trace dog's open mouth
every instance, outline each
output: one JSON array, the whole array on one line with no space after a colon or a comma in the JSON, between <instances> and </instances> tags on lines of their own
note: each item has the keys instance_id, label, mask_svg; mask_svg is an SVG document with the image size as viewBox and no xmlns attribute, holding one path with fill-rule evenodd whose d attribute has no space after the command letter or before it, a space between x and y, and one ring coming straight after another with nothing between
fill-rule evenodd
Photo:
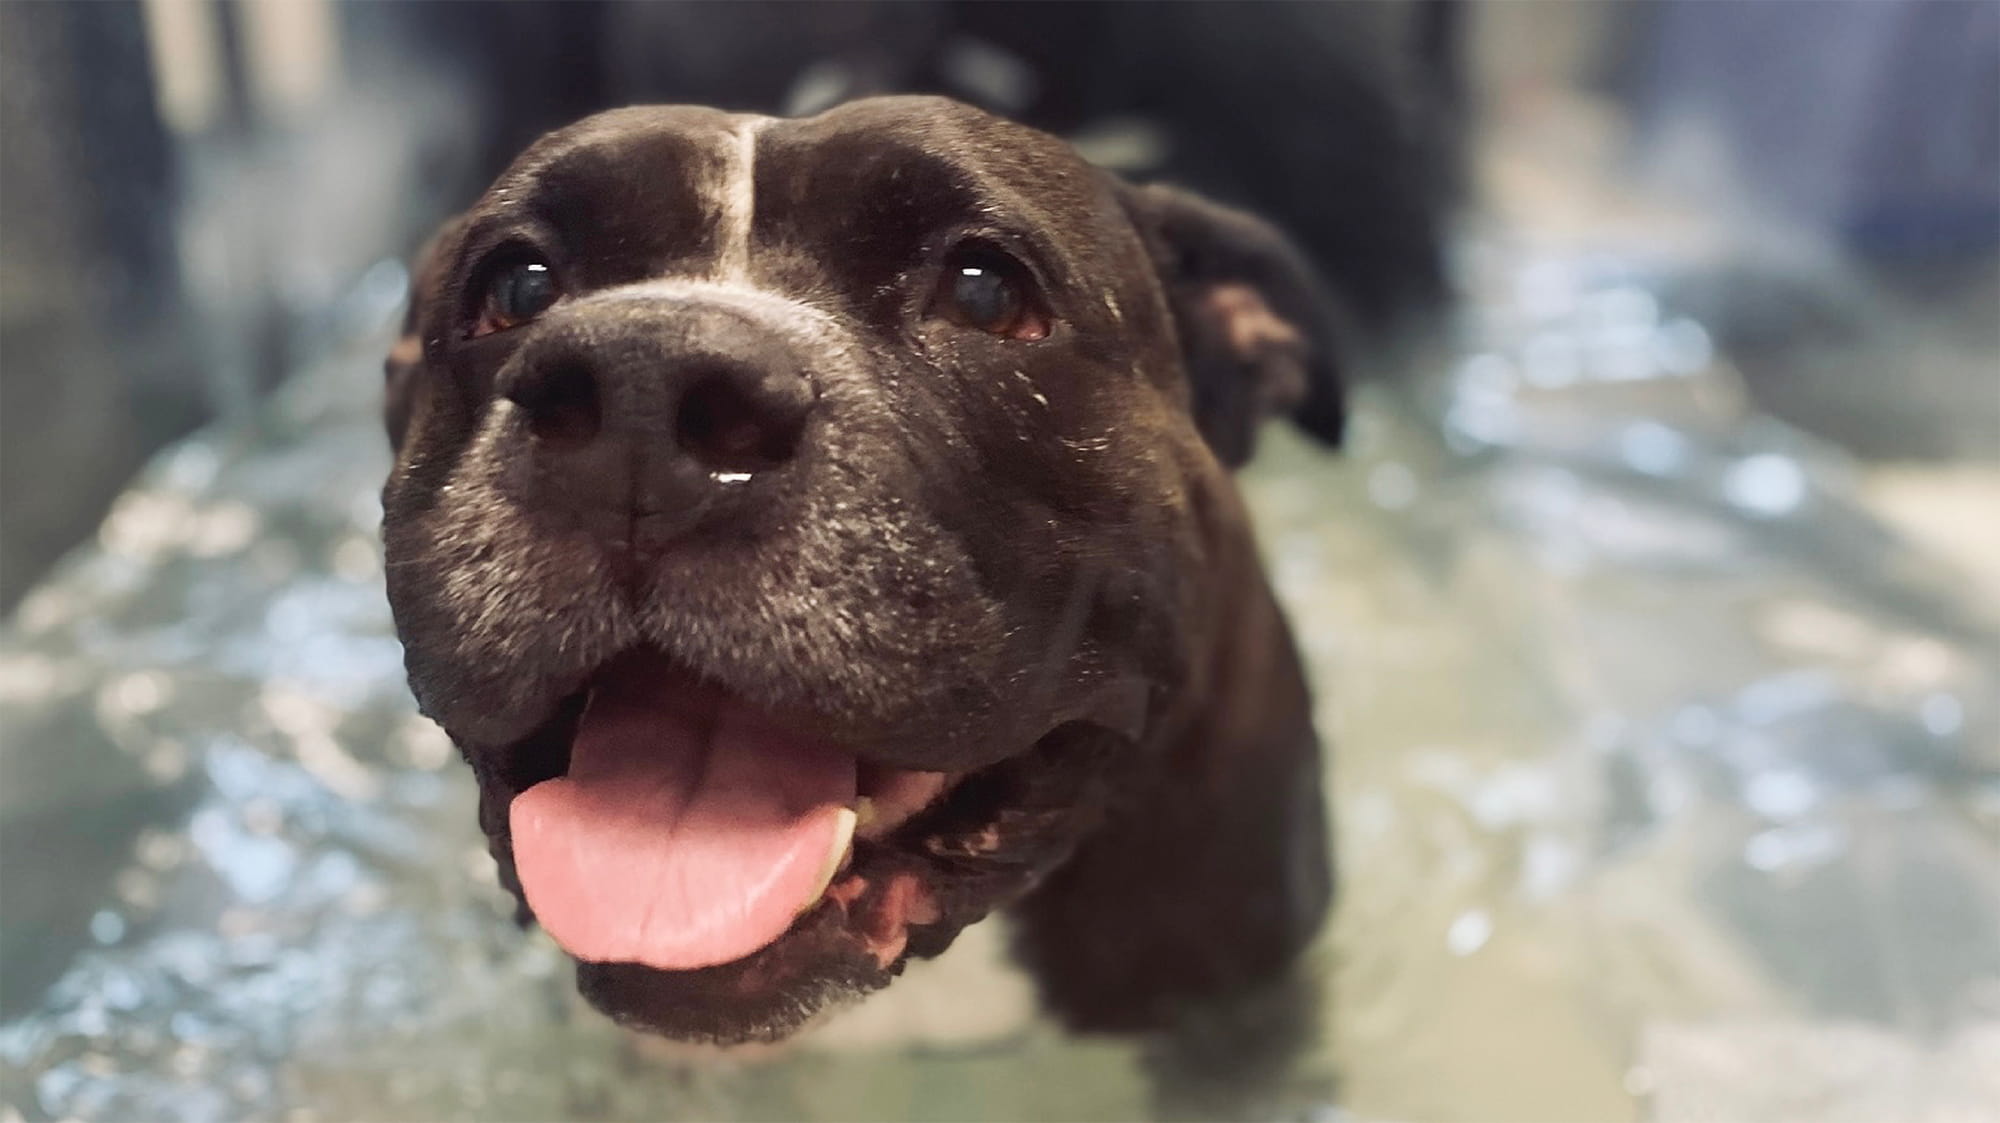
<instances>
[{"instance_id":1,"label":"dog's open mouth","mask_svg":"<svg viewBox=\"0 0 2000 1123\"><path fill-rule=\"evenodd\" d=\"M697 990L728 976L733 991L800 982L834 959L850 983L885 982L905 954L934 955L966 924L1021 893L1060 859L1098 809L1102 736L1077 722L1058 727L1016 756L961 774L890 768L774 718L656 654L634 652L605 665L547 728L517 748L506 786L504 831L521 895L540 923L565 951L584 963L672 973Z\"/></svg>"},{"instance_id":2,"label":"dog's open mouth","mask_svg":"<svg viewBox=\"0 0 2000 1123\"><path fill-rule=\"evenodd\" d=\"M946 790L953 778L944 773L874 768L834 744L786 730L718 689L692 680L653 660L626 660L594 681L575 730L566 774L534 785L512 800L509 815L517 872L526 900L555 941L581 960L636 963L662 970L688 970L735 961L779 939L798 917L822 901L852 861L855 840L878 840L913 817ZM894 915L871 917L872 950L885 962L901 953L908 924L936 921L936 904L912 879L883 903Z\"/></svg>"}]
</instances>

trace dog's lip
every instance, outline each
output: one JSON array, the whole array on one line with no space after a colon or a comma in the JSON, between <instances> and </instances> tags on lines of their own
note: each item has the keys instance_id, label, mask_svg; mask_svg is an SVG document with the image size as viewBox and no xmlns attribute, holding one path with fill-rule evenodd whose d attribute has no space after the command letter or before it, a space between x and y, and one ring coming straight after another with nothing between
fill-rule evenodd
<instances>
[{"instance_id":1,"label":"dog's lip","mask_svg":"<svg viewBox=\"0 0 2000 1123\"><path fill-rule=\"evenodd\" d=\"M678 663L677 658L646 642L610 656L569 662L484 706L469 695L435 695L422 688L426 676L411 673L420 711L446 729L469 756L498 762L503 773L514 773L523 747L548 741L551 731L568 727L590 695L592 684L620 659L655 658ZM950 761L949 771L970 774L1021 755L1054 729L1074 721L1094 726L1135 742L1146 736L1159 686L1154 677L1133 669L1104 674L1084 695L1063 708L1045 713L1039 726L1011 728L1005 738ZM924 770L922 757L940 748L891 731L891 726L868 723L841 727L807 705L772 700L735 686L727 677L682 665L681 671L714 684L787 726L799 729L839 728L836 738L864 764L890 768ZM540 780L563 774L558 771L538 773Z\"/></svg>"},{"instance_id":2,"label":"dog's lip","mask_svg":"<svg viewBox=\"0 0 2000 1123\"><path fill-rule=\"evenodd\" d=\"M568 675L545 693L552 699L541 707L539 715L517 721L526 731L479 750L479 755L498 762L516 790L566 775L577 721L589 703L598 682L621 665L638 660L657 664L660 675L681 681L698 681L719 689L773 717L780 725L804 731L823 726L823 718L797 707L765 707L707 676L688 670L670 657L648 647L620 653L587 671ZM968 768L926 769L899 763L908 753L860 741L841 740L841 748L855 756L859 769L857 838L874 838L890 832L965 775L1013 757L1033 746L1032 738L1018 750Z\"/></svg>"}]
</instances>

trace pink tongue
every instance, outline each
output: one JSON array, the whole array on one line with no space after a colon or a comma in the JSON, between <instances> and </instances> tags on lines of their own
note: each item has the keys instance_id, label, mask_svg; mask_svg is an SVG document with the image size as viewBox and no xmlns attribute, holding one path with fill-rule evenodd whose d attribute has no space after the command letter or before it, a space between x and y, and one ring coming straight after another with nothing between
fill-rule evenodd
<instances>
[{"instance_id":1,"label":"pink tongue","mask_svg":"<svg viewBox=\"0 0 2000 1123\"><path fill-rule=\"evenodd\" d=\"M856 760L833 747L783 733L743 707L657 673L638 669L610 676L594 693L578 725L568 775L538 784L513 799L510 816L515 861L524 893L543 927L567 951L582 960L632 962L670 971L738 960L777 939L817 897L841 827L841 812L856 796Z\"/></svg>"}]
</instances>

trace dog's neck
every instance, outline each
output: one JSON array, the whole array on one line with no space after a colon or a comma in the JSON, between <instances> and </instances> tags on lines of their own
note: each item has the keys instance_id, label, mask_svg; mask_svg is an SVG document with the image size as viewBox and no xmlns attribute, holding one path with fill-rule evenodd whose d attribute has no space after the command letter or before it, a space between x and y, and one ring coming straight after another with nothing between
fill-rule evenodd
<instances>
[{"instance_id":1,"label":"dog's neck","mask_svg":"<svg viewBox=\"0 0 2000 1123\"><path fill-rule=\"evenodd\" d=\"M1154 1025L1184 1005L1275 981L1316 933L1330 896L1329 853L1309 692L1296 646L1260 565L1240 500L1230 485L1210 508L1216 525L1209 561L1221 571L1207 586L1220 594L1206 611L1208 640L1187 684L1151 729L1147 755L1164 762L1121 800L1071 861L1021 904L1020 951L1038 971L1047 1004L1078 1028L1120 1030ZM1135 925L1152 935L1142 948L1123 938Z\"/></svg>"}]
</instances>

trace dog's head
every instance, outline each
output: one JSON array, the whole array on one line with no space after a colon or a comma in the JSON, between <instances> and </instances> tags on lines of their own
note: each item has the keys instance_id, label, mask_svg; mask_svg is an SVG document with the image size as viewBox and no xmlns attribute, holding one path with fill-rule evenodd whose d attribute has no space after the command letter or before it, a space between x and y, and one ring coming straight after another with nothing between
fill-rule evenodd
<instances>
[{"instance_id":1,"label":"dog's head","mask_svg":"<svg viewBox=\"0 0 2000 1123\"><path fill-rule=\"evenodd\" d=\"M831 998L883 985L910 955L935 955L964 926L1022 893L1073 849L1176 714L1199 704L1215 635L1252 554L1227 469L1246 457L1259 419L1286 412L1330 440L1341 426L1330 311L1297 254L1266 225L1175 191L1122 185L1054 138L942 99L886 98L854 103L807 120L772 120L683 107L609 111L542 139L434 240L417 272L408 334L388 364L395 468L383 498L390 593L416 696L473 763L501 876L580 965L583 992L619 1020L678 1036L728 1041L782 1035Z\"/></svg>"}]
</instances>

